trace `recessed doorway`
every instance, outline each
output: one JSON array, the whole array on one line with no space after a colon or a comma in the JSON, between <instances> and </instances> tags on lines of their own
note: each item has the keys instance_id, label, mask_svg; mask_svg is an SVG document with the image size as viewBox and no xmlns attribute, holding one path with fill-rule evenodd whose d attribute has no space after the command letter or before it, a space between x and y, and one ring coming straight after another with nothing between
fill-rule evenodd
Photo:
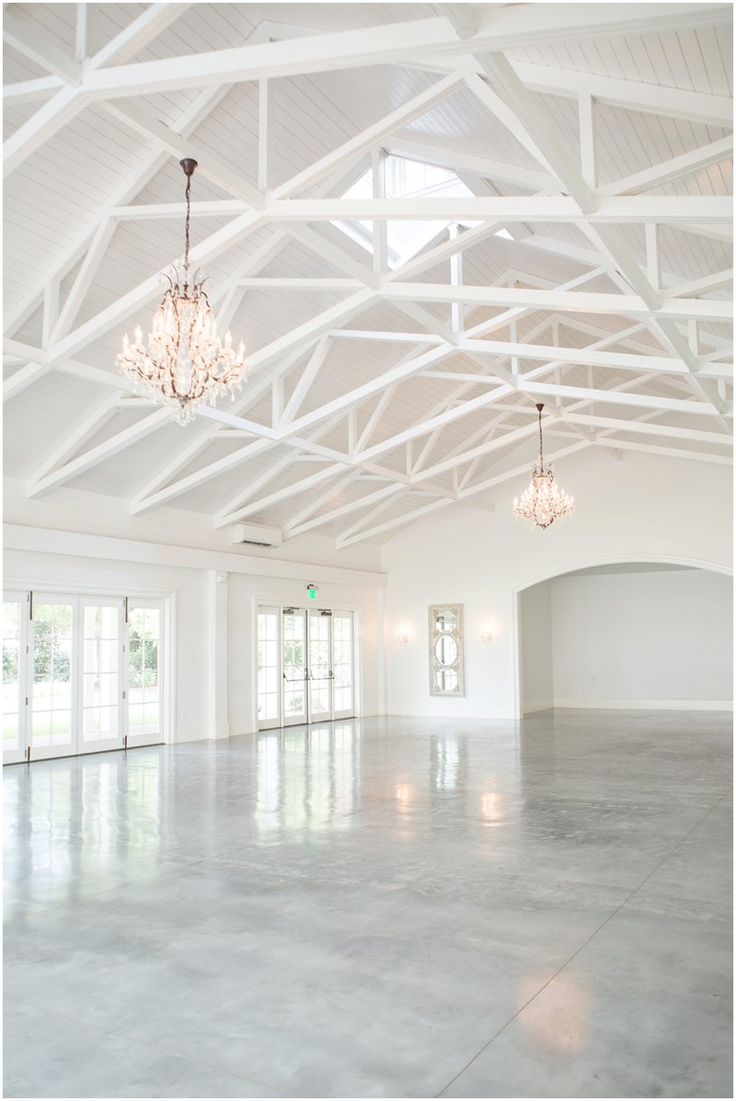
<instances>
[{"instance_id":1,"label":"recessed doorway","mask_svg":"<svg viewBox=\"0 0 736 1101\"><path fill-rule=\"evenodd\" d=\"M293 726L353 717L355 713L356 689L354 612L347 610L290 606L259 606L257 614L257 700L259 729Z\"/></svg>"}]
</instances>

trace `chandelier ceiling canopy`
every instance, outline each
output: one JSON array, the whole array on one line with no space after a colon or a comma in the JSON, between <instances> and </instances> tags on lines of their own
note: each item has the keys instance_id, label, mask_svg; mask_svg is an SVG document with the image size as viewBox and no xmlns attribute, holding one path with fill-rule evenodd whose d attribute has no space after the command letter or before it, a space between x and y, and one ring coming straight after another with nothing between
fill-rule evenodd
<instances>
[{"instance_id":1,"label":"chandelier ceiling canopy","mask_svg":"<svg viewBox=\"0 0 736 1101\"><path fill-rule=\"evenodd\" d=\"M229 330L222 342L218 337L215 317L198 270L191 271L190 260L191 180L198 161L187 157L179 162L186 177L186 210L184 259L163 276L169 285L153 318L151 331L144 340L140 327L136 327L133 342L124 334L122 352L117 357L117 363L122 373L135 387L171 409L178 424L189 424L202 404L214 405L219 397L228 393L231 401L247 375L243 342L235 351Z\"/></svg>"},{"instance_id":2,"label":"chandelier ceiling canopy","mask_svg":"<svg viewBox=\"0 0 736 1101\"><path fill-rule=\"evenodd\" d=\"M548 464L545 468L543 451L542 414L544 405L540 403L536 405L539 422L539 457L531 472L529 485L520 498L515 498L513 504L513 513L517 518L543 530L572 513L574 509L574 501L558 484L552 469Z\"/></svg>"}]
</instances>

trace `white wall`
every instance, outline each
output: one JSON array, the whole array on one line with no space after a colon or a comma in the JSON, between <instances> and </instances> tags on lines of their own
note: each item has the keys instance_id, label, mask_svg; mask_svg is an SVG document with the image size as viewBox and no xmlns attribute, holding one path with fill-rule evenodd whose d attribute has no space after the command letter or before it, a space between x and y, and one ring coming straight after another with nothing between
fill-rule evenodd
<instances>
[{"instance_id":1,"label":"white wall","mask_svg":"<svg viewBox=\"0 0 736 1101\"><path fill-rule=\"evenodd\" d=\"M552 653L553 645L550 591L551 583L545 582L523 591L519 607L519 632L522 650L521 678L522 698L525 712L544 709L553 706L554 692Z\"/></svg>"},{"instance_id":2,"label":"white wall","mask_svg":"<svg viewBox=\"0 0 736 1101\"><path fill-rule=\"evenodd\" d=\"M476 498L474 505L449 506L403 529L383 547L382 562L388 575L385 624L387 653L389 713L508 718L519 714L516 636L517 591L546 578L600 563L622 561L687 561L731 569L730 470L724 466L627 452L621 462L604 449L592 449L556 464L559 481L577 499L576 513L563 524L541 535L512 519L511 500L525 484L524 476L498 487L498 493ZM442 699L428 696L426 606L443 601L464 603L466 622L466 698ZM484 647L479 636L486 623L494 630L494 643ZM399 630L410 635L409 645L397 646L393 640Z\"/></svg>"},{"instance_id":3,"label":"white wall","mask_svg":"<svg viewBox=\"0 0 736 1101\"><path fill-rule=\"evenodd\" d=\"M704 570L668 570L633 567L626 571L565 575L525 591L521 596L522 622L546 629L547 650L535 633L522 631L522 675L524 711L534 710L543 705L562 707L607 707L728 708L732 697L732 647L731 628L733 591L731 578ZM538 611L546 605L548 612L546 623ZM550 686L544 695L539 684Z\"/></svg>"},{"instance_id":4,"label":"white wall","mask_svg":"<svg viewBox=\"0 0 736 1101\"><path fill-rule=\"evenodd\" d=\"M255 610L257 601L306 603L306 582L319 583L319 606L348 606L357 614L361 714L376 714L383 706L381 635L379 628L383 596L383 574L373 571L308 564L270 557L224 552L9 524L5 526L4 587L30 588L114 592L123 595L168 595L175 604L175 719L169 740L184 741L249 733L255 729Z\"/></svg>"}]
</instances>

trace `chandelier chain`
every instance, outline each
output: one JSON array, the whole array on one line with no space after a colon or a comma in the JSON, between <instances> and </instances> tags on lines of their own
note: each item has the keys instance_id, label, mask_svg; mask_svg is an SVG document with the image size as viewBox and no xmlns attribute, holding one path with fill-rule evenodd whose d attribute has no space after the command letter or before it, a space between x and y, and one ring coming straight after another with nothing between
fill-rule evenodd
<instances>
[{"instance_id":1,"label":"chandelier chain","mask_svg":"<svg viewBox=\"0 0 736 1101\"><path fill-rule=\"evenodd\" d=\"M185 192L186 202L185 244L184 263L184 269L188 274L189 268L190 238L191 208L191 174L187 174L187 180Z\"/></svg>"}]
</instances>

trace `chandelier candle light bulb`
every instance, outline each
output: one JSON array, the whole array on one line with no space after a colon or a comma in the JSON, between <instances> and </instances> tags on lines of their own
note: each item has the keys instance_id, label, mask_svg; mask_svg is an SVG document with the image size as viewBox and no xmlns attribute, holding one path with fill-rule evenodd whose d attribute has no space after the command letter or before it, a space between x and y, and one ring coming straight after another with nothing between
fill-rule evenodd
<instances>
[{"instance_id":1,"label":"chandelier candle light bulb","mask_svg":"<svg viewBox=\"0 0 736 1101\"><path fill-rule=\"evenodd\" d=\"M552 469L548 464L545 469L543 451L542 418L543 404L537 404L539 423L539 462L532 467L529 485L520 498L515 498L513 504L513 512L516 517L544 530L556 521L561 520L573 512L575 506L574 501L558 484Z\"/></svg>"},{"instance_id":2,"label":"chandelier candle light bulb","mask_svg":"<svg viewBox=\"0 0 736 1101\"><path fill-rule=\"evenodd\" d=\"M233 348L231 333L227 331L223 342L218 339L215 317L198 271L192 273L190 263L191 181L197 162L189 157L179 162L186 177L186 209L185 248L183 262L164 275L169 285L153 319L151 331L144 342L140 325L136 326L132 345L126 332L117 362L122 374L140 390L172 409L178 423L184 425L191 421L202 404L214 405L220 396L227 393L233 401L246 376L245 350L242 340L236 352Z\"/></svg>"}]
</instances>

